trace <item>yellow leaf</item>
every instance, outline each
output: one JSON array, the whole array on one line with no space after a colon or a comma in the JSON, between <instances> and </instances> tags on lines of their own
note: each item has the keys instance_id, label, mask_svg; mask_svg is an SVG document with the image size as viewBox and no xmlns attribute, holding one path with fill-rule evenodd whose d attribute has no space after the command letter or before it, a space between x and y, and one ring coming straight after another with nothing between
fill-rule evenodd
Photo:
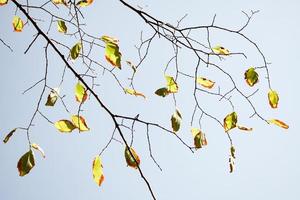
<instances>
[{"instance_id":1,"label":"yellow leaf","mask_svg":"<svg viewBox=\"0 0 300 200\"><path fill-rule=\"evenodd\" d=\"M238 129L245 131L252 131L253 129L254 128L250 128L238 125L238 127L237 125Z\"/></svg>"},{"instance_id":2,"label":"yellow leaf","mask_svg":"<svg viewBox=\"0 0 300 200\"><path fill-rule=\"evenodd\" d=\"M139 96L146 98L147 97L143 94L134 90L129 88L125 88L125 92L128 94L132 95Z\"/></svg>"},{"instance_id":3,"label":"yellow leaf","mask_svg":"<svg viewBox=\"0 0 300 200\"><path fill-rule=\"evenodd\" d=\"M19 160L17 166L19 172L19 176L24 176L30 172L31 170L35 165L35 163L34 154L32 150L30 150L22 156Z\"/></svg>"},{"instance_id":4,"label":"yellow leaf","mask_svg":"<svg viewBox=\"0 0 300 200\"><path fill-rule=\"evenodd\" d=\"M197 79L197 83L201 85L206 88L207 88L211 89L214 85L216 83L212 81L203 77L198 77Z\"/></svg>"},{"instance_id":5,"label":"yellow leaf","mask_svg":"<svg viewBox=\"0 0 300 200\"><path fill-rule=\"evenodd\" d=\"M72 132L76 127L71 121L67 120L60 120L56 122L55 121L54 126L61 132Z\"/></svg>"},{"instance_id":6,"label":"yellow leaf","mask_svg":"<svg viewBox=\"0 0 300 200\"><path fill-rule=\"evenodd\" d=\"M62 4L67 5L67 4L66 0L52 0L52 3L57 5L58 4Z\"/></svg>"},{"instance_id":7,"label":"yellow leaf","mask_svg":"<svg viewBox=\"0 0 300 200\"><path fill-rule=\"evenodd\" d=\"M59 92L59 88L54 88L54 90L53 88L48 96L47 101L45 105L48 106L54 106L58 98Z\"/></svg>"},{"instance_id":8,"label":"yellow leaf","mask_svg":"<svg viewBox=\"0 0 300 200\"><path fill-rule=\"evenodd\" d=\"M70 55L73 60L74 60L79 56L82 46L80 42L77 43L71 48Z\"/></svg>"},{"instance_id":9,"label":"yellow leaf","mask_svg":"<svg viewBox=\"0 0 300 200\"><path fill-rule=\"evenodd\" d=\"M76 5L83 7L90 5L93 1L94 0L80 0Z\"/></svg>"},{"instance_id":10,"label":"yellow leaf","mask_svg":"<svg viewBox=\"0 0 300 200\"><path fill-rule=\"evenodd\" d=\"M182 117L178 109L176 109L176 110L172 116L171 117L171 122L172 128L174 132L174 133L178 131L180 128Z\"/></svg>"},{"instance_id":11,"label":"yellow leaf","mask_svg":"<svg viewBox=\"0 0 300 200\"><path fill-rule=\"evenodd\" d=\"M65 23L65 21L59 20L57 22L57 27L58 31L62 33L66 33L67 31L67 27Z\"/></svg>"},{"instance_id":12,"label":"yellow leaf","mask_svg":"<svg viewBox=\"0 0 300 200\"><path fill-rule=\"evenodd\" d=\"M137 169L140 163L140 159L139 157L133 148L130 147L130 151L126 146L125 149L125 153L124 151L125 157L125 158L127 165L133 168ZM131 155L132 153L133 157Z\"/></svg>"},{"instance_id":13,"label":"yellow leaf","mask_svg":"<svg viewBox=\"0 0 300 200\"><path fill-rule=\"evenodd\" d=\"M253 86L257 83L259 79L257 78L259 77L257 73L253 67L249 68L244 74L244 77L246 81L247 84L252 87Z\"/></svg>"},{"instance_id":14,"label":"yellow leaf","mask_svg":"<svg viewBox=\"0 0 300 200\"><path fill-rule=\"evenodd\" d=\"M273 90L270 90L268 94L269 103L272 108L276 108L278 107L279 97L277 92Z\"/></svg>"},{"instance_id":15,"label":"yellow leaf","mask_svg":"<svg viewBox=\"0 0 300 200\"><path fill-rule=\"evenodd\" d=\"M226 132L227 132L232 129L236 127L237 121L237 116L236 112L233 112L229 114L224 118L224 125L223 125Z\"/></svg>"},{"instance_id":16,"label":"yellow leaf","mask_svg":"<svg viewBox=\"0 0 300 200\"><path fill-rule=\"evenodd\" d=\"M42 154L43 158L45 158L45 154L43 150L38 144L34 143L32 143L31 146L32 148L38 151Z\"/></svg>"},{"instance_id":17,"label":"yellow leaf","mask_svg":"<svg viewBox=\"0 0 300 200\"><path fill-rule=\"evenodd\" d=\"M270 119L272 120L268 120L268 122L276 125L285 129L288 129L289 127L289 125L288 125L282 121L277 119Z\"/></svg>"},{"instance_id":18,"label":"yellow leaf","mask_svg":"<svg viewBox=\"0 0 300 200\"><path fill-rule=\"evenodd\" d=\"M120 51L119 52L119 47L117 43L118 40L108 36L102 36L101 39L106 44L105 51L105 57L108 62L114 66L120 69L121 69L121 57L122 55Z\"/></svg>"},{"instance_id":19,"label":"yellow leaf","mask_svg":"<svg viewBox=\"0 0 300 200\"><path fill-rule=\"evenodd\" d=\"M207 140L204 133L199 129L197 128L192 128L191 131L194 138L194 145L196 149L202 148L202 147L207 145Z\"/></svg>"},{"instance_id":20,"label":"yellow leaf","mask_svg":"<svg viewBox=\"0 0 300 200\"><path fill-rule=\"evenodd\" d=\"M168 93L177 93L179 88L173 77L169 76L165 76L165 78L166 80Z\"/></svg>"},{"instance_id":21,"label":"yellow leaf","mask_svg":"<svg viewBox=\"0 0 300 200\"><path fill-rule=\"evenodd\" d=\"M79 82L78 82L75 87L75 95L76 101L78 101L80 103L84 103L86 101L87 97L88 97L87 92L84 86Z\"/></svg>"},{"instance_id":22,"label":"yellow leaf","mask_svg":"<svg viewBox=\"0 0 300 200\"><path fill-rule=\"evenodd\" d=\"M84 118L82 116L74 115L71 118L71 119L75 127L79 129L80 132L87 131L91 130L90 129L87 125Z\"/></svg>"},{"instance_id":23,"label":"yellow leaf","mask_svg":"<svg viewBox=\"0 0 300 200\"><path fill-rule=\"evenodd\" d=\"M93 179L97 184L99 186L101 186L102 182L104 181L103 168L102 162L100 156L98 155L94 158L92 167Z\"/></svg>"},{"instance_id":24,"label":"yellow leaf","mask_svg":"<svg viewBox=\"0 0 300 200\"><path fill-rule=\"evenodd\" d=\"M229 55L230 54L229 50L219 45L218 45L213 48L212 49L215 54L224 55Z\"/></svg>"},{"instance_id":25,"label":"yellow leaf","mask_svg":"<svg viewBox=\"0 0 300 200\"><path fill-rule=\"evenodd\" d=\"M8 0L0 0L0 6L2 6L8 3Z\"/></svg>"},{"instance_id":26,"label":"yellow leaf","mask_svg":"<svg viewBox=\"0 0 300 200\"><path fill-rule=\"evenodd\" d=\"M111 42L111 43L118 44L119 40L116 38L111 37L109 36L103 35L100 39L104 42L106 43Z\"/></svg>"},{"instance_id":27,"label":"yellow leaf","mask_svg":"<svg viewBox=\"0 0 300 200\"><path fill-rule=\"evenodd\" d=\"M6 143L8 142L11 136L13 136L14 132L18 129L16 128L15 128L9 132L4 139L3 142Z\"/></svg>"},{"instance_id":28,"label":"yellow leaf","mask_svg":"<svg viewBox=\"0 0 300 200\"><path fill-rule=\"evenodd\" d=\"M14 31L17 32L22 32L24 25L24 24L21 18L17 16L14 16L12 24L13 24Z\"/></svg>"}]
</instances>

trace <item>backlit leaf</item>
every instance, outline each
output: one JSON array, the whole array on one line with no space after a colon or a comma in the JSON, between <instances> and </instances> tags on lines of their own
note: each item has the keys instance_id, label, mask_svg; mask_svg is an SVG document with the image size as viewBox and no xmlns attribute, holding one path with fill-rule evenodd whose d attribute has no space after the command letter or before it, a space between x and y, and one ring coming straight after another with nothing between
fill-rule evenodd
<instances>
[{"instance_id":1,"label":"backlit leaf","mask_svg":"<svg viewBox=\"0 0 300 200\"><path fill-rule=\"evenodd\" d=\"M201 85L206 88L210 89L214 86L215 82L212 81L203 77L197 77L197 83Z\"/></svg>"},{"instance_id":2,"label":"backlit leaf","mask_svg":"<svg viewBox=\"0 0 300 200\"><path fill-rule=\"evenodd\" d=\"M115 38L108 36L104 35L100 38L103 42L108 43L109 42L113 43L118 44L119 40Z\"/></svg>"},{"instance_id":3,"label":"backlit leaf","mask_svg":"<svg viewBox=\"0 0 300 200\"><path fill-rule=\"evenodd\" d=\"M9 132L4 139L3 142L6 143L8 142L11 136L13 136L13 135L17 129L18 128L15 128Z\"/></svg>"},{"instance_id":4,"label":"backlit leaf","mask_svg":"<svg viewBox=\"0 0 300 200\"><path fill-rule=\"evenodd\" d=\"M67 132L65 133L72 132L75 128L76 130L76 127L71 121L67 120L60 120L56 122L55 121L54 126L61 132Z\"/></svg>"},{"instance_id":5,"label":"backlit leaf","mask_svg":"<svg viewBox=\"0 0 300 200\"><path fill-rule=\"evenodd\" d=\"M244 77L248 85L252 87L253 86L257 83L259 79L258 80L259 75L258 74L252 66L251 68L250 68L244 73Z\"/></svg>"},{"instance_id":6,"label":"backlit leaf","mask_svg":"<svg viewBox=\"0 0 300 200\"><path fill-rule=\"evenodd\" d=\"M289 127L289 125L288 125L282 121L277 119L270 119L272 120L268 120L268 122L276 125L285 129L288 129Z\"/></svg>"},{"instance_id":7,"label":"backlit leaf","mask_svg":"<svg viewBox=\"0 0 300 200\"><path fill-rule=\"evenodd\" d=\"M57 5L58 4L62 4L67 5L67 4L66 0L52 0L52 4L53 3Z\"/></svg>"},{"instance_id":8,"label":"backlit leaf","mask_svg":"<svg viewBox=\"0 0 300 200\"><path fill-rule=\"evenodd\" d=\"M277 92L273 90L270 90L268 94L269 103L272 108L277 108L278 106L279 101L279 97Z\"/></svg>"},{"instance_id":9,"label":"backlit leaf","mask_svg":"<svg viewBox=\"0 0 300 200\"><path fill-rule=\"evenodd\" d=\"M235 160L236 157L235 156L235 147L233 146L231 146L230 150L231 158L232 156Z\"/></svg>"},{"instance_id":10,"label":"backlit leaf","mask_svg":"<svg viewBox=\"0 0 300 200\"><path fill-rule=\"evenodd\" d=\"M229 114L224 118L224 123L223 125L226 132L227 132L232 129L236 127L237 121L237 116L236 112L233 112Z\"/></svg>"},{"instance_id":11,"label":"backlit leaf","mask_svg":"<svg viewBox=\"0 0 300 200\"><path fill-rule=\"evenodd\" d=\"M17 16L14 16L12 24L13 24L14 31L17 32L22 32L24 25L24 24L21 18Z\"/></svg>"},{"instance_id":12,"label":"backlit leaf","mask_svg":"<svg viewBox=\"0 0 300 200\"><path fill-rule=\"evenodd\" d=\"M90 129L87 125L84 118L82 116L74 115L71 118L71 119L75 127L79 129L80 132L87 131L91 130Z\"/></svg>"},{"instance_id":13,"label":"backlit leaf","mask_svg":"<svg viewBox=\"0 0 300 200\"><path fill-rule=\"evenodd\" d=\"M238 129L245 131L252 131L253 129L254 128L250 128L238 125L238 127L237 125Z\"/></svg>"},{"instance_id":14,"label":"backlit leaf","mask_svg":"<svg viewBox=\"0 0 300 200\"><path fill-rule=\"evenodd\" d=\"M0 0L0 6L2 6L8 3L8 0Z\"/></svg>"},{"instance_id":15,"label":"backlit leaf","mask_svg":"<svg viewBox=\"0 0 300 200\"><path fill-rule=\"evenodd\" d=\"M119 47L117 43L118 41L117 39L107 36L102 36L101 39L106 44L105 51L105 57L108 62L114 66L120 69L121 69L121 57L122 55L120 51L119 52Z\"/></svg>"},{"instance_id":16,"label":"backlit leaf","mask_svg":"<svg viewBox=\"0 0 300 200\"><path fill-rule=\"evenodd\" d=\"M58 20L57 23L57 27L58 31L62 33L66 33L67 31L67 27L65 23L66 22L62 20Z\"/></svg>"},{"instance_id":17,"label":"backlit leaf","mask_svg":"<svg viewBox=\"0 0 300 200\"><path fill-rule=\"evenodd\" d=\"M45 158L45 154L43 150L38 144L34 143L32 143L31 146L32 148L40 152L43 157L44 158Z\"/></svg>"},{"instance_id":18,"label":"backlit leaf","mask_svg":"<svg viewBox=\"0 0 300 200\"><path fill-rule=\"evenodd\" d=\"M230 54L229 50L219 45L218 45L213 48L212 49L215 54L224 55L229 55Z\"/></svg>"},{"instance_id":19,"label":"backlit leaf","mask_svg":"<svg viewBox=\"0 0 300 200\"><path fill-rule=\"evenodd\" d=\"M156 96L157 95L163 97L167 96L169 93L168 89L165 87L162 88L158 89L155 91Z\"/></svg>"},{"instance_id":20,"label":"backlit leaf","mask_svg":"<svg viewBox=\"0 0 300 200\"><path fill-rule=\"evenodd\" d=\"M17 166L19 172L19 176L24 176L29 173L31 169L35 166L35 163L34 154L32 150L30 150L22 156L19 160Z\"/></svg>"},{"instance_id":21,"label":"backlit leaf","mask_svg":"<svg viewBox=\"0 0 300 200\"><path fill-rule=\"evenodd\" d=\"M178 86L173 77L169 76L165 76L166 81L167 85L167 89L169 93L177 93L178 91Z\"/></svg>"},{"instance_id":22,"label":"backlit leaf","mask_svg":"<svg viewBox=\"0 0 300 200\"><path fill-rule=\"evenodd\" d=\"M129 148L125 147L125 158L127 165L133 168L137 169L140 163L140 159L136 152L135 152L133 148L130 147L130 151ZM131 151L131 155L130 153Z\"/></svg>"},{"instance_id":23,"label":"backlit leaf","mask_svg":"<svg viewBox=\"0 0 300 200\"><path fill-rule=\"evenodd\" d=\"M59 92L59 88L55 88L51 90L49 95L48 95L46 104L44 105L49 106L54 106L58 98Z\"/></svg>"},{"instance_id":24,"label":"backlit leaf","mask_svg":"<svg viewBox=\"0 0 300 200\"><path fill-rule=\"evenodd\" d=\"M180 128L182 117L178 109L176 109L176 110L172 116L171 117L171 125L174 132L177 132Z\"/></svg>"},{"instance_id":25,"label":"backlit leaf","mask_svg":"<svg viewBox=\"0 0 300 200\"><path fill-rule=\"evenodd\" d=\"M76 5L83 7L90 5L93 1L94 0L80 0Z\"/></svg>"},{"instance_id":26,"label":"backlit leaf","mask_svg":"<svg viewBox=\"0 0 300 200\"><path fill-rule=\"evenodd\" d=\"M192 128L191 130L192 134L194 137L194 145L196 149L202 148L202 147L207 145L207 141L205 135L200 129L196 128Z\"/></svg>"},{"instance_id":27,"label":"backlit leaf","mask_svg":"<svg viewBox=\"0 0 300 200\"><path fill-rule=\"evenodd\" d=\"M87 98L88 97L87 92L84 86L79 82L78 82L75 87L75 95L76 101L78 101L80 103L84 103Z\"/></svg>"},{"instance_id":28,"label":"backlit leaf","mask_svg":"<svg viewBox=\"0 0 300 200\"><path fill-rule=\"evenodd\" d=\"M125 88L125 92L128 94L132 95L139 96L146 98L147 97L143 94L134 90L129 88Z\"/></svg>"},{"instance_id":29,"label":"backlit leaf","mask_svg":"<svg viewBox=\"0 0 300 200\"><path fill-rule=\"evenodd\" d=\"M80 42L78 42L78 43L74 45L71 49L70 54L71 58L74 60L79 56L82 46Z\"/></svg>"},{"instance_id":30,"label":"backlit leaf","mask_svg":"<svg viewBox=\"0 0 300 200\"><path fill-rule=\"evenodd\" d=\"M98 155L94 158L92 168L93 180L98 184L96 185L101 186L102 182L104 181L103 168L102 162L100 156Z\"/></svg>"}]
</instances>

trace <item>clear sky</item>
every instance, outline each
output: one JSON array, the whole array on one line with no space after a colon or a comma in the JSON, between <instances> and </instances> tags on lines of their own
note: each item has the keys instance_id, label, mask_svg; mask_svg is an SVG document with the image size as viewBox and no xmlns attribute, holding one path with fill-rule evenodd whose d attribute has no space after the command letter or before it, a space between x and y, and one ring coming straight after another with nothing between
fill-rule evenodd
<instances>
[{"instance_id":1,"label":"clear sky","mask_svg":"<svg viewBox=\"0 0 300 200\"><path fill-rule=\"evenodd\" d=\"M242 124L253 127L254 131L247 133L236 130L231 132L236 151L236 171L230 175L228 167L229 144L223 129L212 120L205 118L202 123L202 128L206 134L209 145L193 154L172 135L152 127L150 132L153 154L164 171L159 170L149 156L145 127L137 123L133 146L141 157L141 167L149 181L158 199L213 199L248 200L252 199L299 200L300 158L298 154L300 145L299 124L299 57L297 48L300 43L300 16L299 12L300 2L296 0L281 1L261 0L244 1L232 0L199 1L195 0L185 1L147 1L128 1L131 5L143 7L145 11L167 23L176 24L177 20L188 14L181 26L210 24L215 13L217 25L235 29L242 26L246 19L241 11L261 10L254 17L244 33L257 43L271 65L269 65L272 86L280 95L279 109L273 110L269 107L267 99L268 90L264 72L260 70L259 92L252 99L258 110L264 117L281 119L291 125L288 130L267 124L257 118L248 119L252 113L251 108L237 93L233 93L233 99ZM16 166L18 160L28 149L25 132L17 132L7 144L0 143L0 199L6 200L37 199L51 200L114 199L151 199L145 184L136 170L126 166L123 152L124 146L114 141L102 156L105 178L103 185L99 188L92 180L91 168L93 157L98 154L110 138L113 128L111 120L92 98L83 105L83 112L91 131L79 134L75 131L68 135L61 134L50 124L41 117L37 118L31 131L31 139L42 147L47 155L45 160L36 152L36 166L26 177L19 177ZM32 26L26 26L21 34L13 32L11 22L15 9L12 3L0 8L0 38L9 43L15 52L11 52L0 43L1 72L0 125L0 137L4 138L6 133L16 127L27 126L34 111L42 86L37 87L23 95L23 91L42 78L45 69L44 48L45 42L40 37L27 54L23 54L35 33ZM95 68L100 78L96 81L99 85L95 90L112 111L119 114L135 116L139 113L141 119L162 123L165 127L170 127L170 117L175 108L171 96L164 99L156 96L153 92L164 84L163 69L172 55L170 43L156 37L150 49L149 56L137 74L136 88L147 96L147 100L125 95L109 73L102 76L102 70ZM137 53L134 47L138 43L141 29L147 37L152 33L150 28L134 13L125 7L118 1L95 1L92 6L83 9L88 31L95 36L110 35L118 38L123 56L123 70L117 73L125 87L129 85L126 79L132 70L126 66L125 60L137 61ZM230 72L245 93L250 94L253 89L248 89L243 79L243 72L250 66L262 66L262 59L254 48L236 36L215 31L211 34L212 44L221 44L233 51L244 51L248 56L248 60L238 55L227 58L222 65L226 71ZM193 142L189 124L193 106L193 100L189 91L191 84L186 78L179 77L180 93L177 98L177 107L182 111L184 124L178 134L189 144ZM232 108L224 101L219 102L217 98L203 95L201 105L221 120ZM65 99L71 113L77 113L78 105L74 100L73 91L76 80L71 73L67 72L61 92L66 95ZM63 69L63 64L50 49L49 58L49 85L57 88ZM54 108L42 107L41 110L53 121L70 117L59 101ZM196 60L189 52L181 50L179 63L184 72L191 73ZM203 68L206 73L221 86L226 88L228 81L219 73ZM71 46L78 41L74 38L59 35L54 25L49 34ZM100 48L97 59L108 67ZM39 22L46 31L49 23ZM80 62L75 62L76 69L80 70ZM196 33L195 37L206 38L200 33ZM125 131L126 138L130 140L130 133ZM29 1L38 4L44 1ZM175 72L169 69L168 74ZM34 16L40 15L33 11Z\"/></svg>"}]
</instances>

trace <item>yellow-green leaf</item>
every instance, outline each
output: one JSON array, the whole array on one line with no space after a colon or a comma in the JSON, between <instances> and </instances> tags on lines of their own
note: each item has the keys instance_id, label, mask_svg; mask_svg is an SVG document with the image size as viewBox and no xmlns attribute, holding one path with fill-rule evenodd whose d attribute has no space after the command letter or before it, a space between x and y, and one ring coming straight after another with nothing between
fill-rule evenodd
<instances>
[{"instance_id":1,"label":"yellow-green leaf","mask_svg":"<svg viewBox=\"0 0 300 200\"><path fill-rule=\"evenodd\" d=\"M46 104L44 105L49 106L54 106L58 98L59 92L59 88L55 88L51 90L49 95L48 95Z\"/></svg>"},{"instance_id":2,"label":"yellow-green leaf","mask_svg":"<svg viewBox=\"0 0 300 200\"><path fill-rule=\"evenodd\" d=\"M8 0L0 0L0 6L2 6L8 3Z\"/></svg>"},{"instance_id":3,"label":"yellow-green leaf","mask_svg":"<svg viewBox=\"0 0 300 200\"><path fill-rule=\"evenodd\" d=\"M214 86L215 82L210 80L203 77L198 77L196 81L198 81L196 82L206 88L210 89Z\"/></svg>"},{"instance_id":4,"label":"yellow-green leaf","mask_svg":"<svg viewBox=\"0 0 300 200\"><path fill-rule=\"evenodd\" d=\"M30 150L22 156L19 160L17 166L19 173L20 176L24 176L30 172L31 170L35 165L35 163L34 154L32 150Z\"/></svg>"},{"instance_id":5,"label":"yellow-green leaf","mask_svg":"<svg viewBox=\"0 0 300 200\"><path fill-rule=\"evenodd\" d=\"M192 128L191 131L194 138L194 145L196 149L202 148L202 147L207 145L207 140L204 133L199 129L197 128Z\"/></svg>"},{"instance_id":6,"label":"yellow-green leaf","mask_svg":"<svg viewBox=\"0 0 300 200\"><path fill-rule=\"evenodd\" d=\"M160 88L155 91L155 94L159 96L164 97L168 95L169 93L168 89L165 87L161 88Z\"/></svg>"},{"instance_id":7,"label":"yellow-green leaf","mask_svg":"<svg viewBox=\"0 0 300 200\"><path fill-rule=\"evenodd\" d=\"M247 70L246 71L244 74L244 78L245 78L247 84L252 87L253 86L257 83L259 79L258 80L259 75L258 74L252 66L251 68L250 68Z\"/></svg>"},{"instance_id":8,"label":"yellow-green leaf","mask_svg":"<svg viewBox=\"0 0 300 200\"><path fill-rule=\"evenodd\" d=\"M253 129L254 128L250 128L243 126L238 125L238 127L237 125L238 129L245 131L252 131Z\"/></svg>"},{"instance_id":9,"label":"yellow-green leaf","mask_svg":"<svg viewBox=\"0 0 300 200\"><path fill-rule=\"evenodd\" d=\"M13 21L12 20L13 27L15 32L22 32L24 25L24 24L21 18L17 16L14 16Z\"/></svg>"},{"instance_id":10,"label":"yellow-green leaf","mask_svg":"<svg viewBox=\"0 0 300 200\"><path fill-rule=\"evenodd\" d=\"M277 92L273 90L270 90L268 94L269 103L272 108L277 108L278 106L279 100L279 96Z\"/></svg>"},{"instance_id":11,"label":"yellow-green leaf","mask_svg":"<svg viewBox=\"0 0 300 200\"><path fill-rule=\"evenodd\" d=\"M282 128L287 129L289 128L289 125L288 125L284 122L280 120L276 119L270 119L272 120L268 120L268 122L276 125Z\"/></svg>"},{"instance_id":12,"label":"yellow-green leaf","mask_svg":"<svg viewBox=\"0 0 300 200\"><path fill-rule=\"evenodd\" d=\"M78 101L80 103L84 103L86 101L87 97L88 97L87 92L84 86L79 82L78 82L75 87L75 95L76 101Z\"/></svg>"},{"instance_id":13,"label":"yellow-green leaf","mask_svg":"<svg viewBox=\"0 0 300 200\"><path fill-rule=\"evenodd\" d=\"M120 69L121 69L121 57L122 55L120 51L119 52L118 40L109 36L102 36L100 39L106 44L105 51L105 57L108 62L114 66Z\"/></svg>"},{"instance_id":14,"label":"yellow-green leaf","mask_svg":"<svg viewBox=\"0 0 300 200\"><path fill-rule=\"evenodd\" d=\"M136 90L128 88L125 88L125 92L128 94L136 96L140 96L146 98L146 96L142 93L136 91Z\"/></svg>"},{"instance_id":15,"label":"yellow-green leaf","mask_svg":"<svg viewBox=\"0 0 300 200\"><path fill-rule=\"evenodd\" d=\"M80 42L78 42L78 43L74 45L71 49L70 54L71 58L74 60L79 56L82 46Z\"/></svg>"},{"instance_id":16,"label":"yellow-green leaf","mask_svg":"<svg viewBox=\"0 0 300 200\"><path fill-rule=\"evenodd\" d=\"M110 43L118 44L119 40L115 38L108 36L104 35L100 38L103 42L107 43L112 42Z\"/></svg>"},{"instance_id":17,"label":"yellow-green leaf","mask_svg":"<svg viewBox=\"0 0 300 200\"><path fill-rule=\"evenodd\" d=\"M83 7L90 5L93 1L94 0L80 0L76 5Z\"/></svg>"},{"instance_id":18,"label":"yellow-green leaf","mask_svg":"<svg viewBox=\"0 0 300 200\"><path fill-rule=\"evenodd\" d=\"M6 143L8 142L11 136L13 136L14 132L18 129L16 128L15 128L9 132L4 139L3 142Z\"/></svg>"},{"instance_id":19,"label":"yellow-green leaf","mask_svg":"<svg viewBox=\"0 0 300 200\"><path fill-rule=\"evenodd\" d=\"M72 132L75 128L76 130L76 127L71 121L67 120L60 120L56 122L55 121L54 126L61 132L67 132L65 133Z\"/></svg>"},{"instance_id":20,"label":"yellow-green leaf","mask_svg":"<svg viewBox=\"0 0 300 200\"><path fill-rule=\"evenodd\" d=\"M181 123L182 117L178 109L176 109L176 110L171 117L171 125L174 132L174 133L178 131L179 131Z\"/></svg>"},{"instance_id":21,"label":"yellow-green leaf","mask_svg":"<svg viewBox=\"0 0 300 200\"><path fill-rule=\"evenodd\" d=\"M223 125L226 132L227 132L232 129L236 127L237 125L237 116L236 112L233 112L229 114L224 118L224 123Z\"/></svg>"},{"instance_id":22,"label":"yellow-green leaf","mask_svg":"<svg viewBox=\"0 0 300 200\"><path fill-rule=\"evenodd\" d=\"M125 157L125 158L127 165L133 168L137 169L140 163L140 159L139 157L133 148L130 147L130 151L129 148L125 147L125 153L124 151Z\"/></svg>"},{"instance_id":23,"label":"yellow-green leaf","mask_svg":"<svg viewBox=\"0 0 300 200\"><path fill-rule=\"evenodd\" d=\"M87 125L84 118L82 116L74 115L71 118L71 119L75 127L79 129L80 132L87 131L91 130L90 129Z\"/></svg>"},{"instance_id":24,"label":"yellow-green leaf","mask_svg":"<svg viewBox=\"0 0 300 200\"><path fill-rule=\"evenodd\" d=\"M229 55L230 54L229 50L223 47L223 46L218 45L213 48L212 49L215 54L224 55Z\"/></svg>"},{"instance_id":25,"label":"yellow-green leaf","mask_svg":"<svg viewBox=\"0 0 300 200\"><path fill-rule=\"evenodd\" d=\"M178 87L178 86L173 77L169 76L165 76L165 78L166 80L168 93L177 93L179 88Z\"/></svg>"},{"instance_id":26,"label":"yellow-green leaf","mask_svg":"<svg viewBox=\"0 0 300 200\"><path fill-rule=\"evenodd\" d=\"M31 146L32 148L40 152L43 157L44 158L45 158L45 154L43 150L38 144L34 143L32 143Z\"/></svg>"},{"instance_id":27,"label":"yellow-green leaf","mask_svg":"<svg viewBox=\"0 0 300 200\"><path fill-rule=\"evenodd\" d=\"M98 184L96 185L101 186L102 182L104 181L103 168L103 167L101 159L99 155L98 155L94 158L93 162L92 167L93 180Z\"/></svg>"},{"instance_id":28,"label":"yellow-green leaf","mask_svg":"<svg viewBox=\"0 0 300 200\"><path fill-rule=\"evenodd\" d=\"M66 22L62 20L58 20L57 23L57 27L58 31L62 33L66 33L67 31L67 27L65 23Z\"/></svg>"}]
</instances>

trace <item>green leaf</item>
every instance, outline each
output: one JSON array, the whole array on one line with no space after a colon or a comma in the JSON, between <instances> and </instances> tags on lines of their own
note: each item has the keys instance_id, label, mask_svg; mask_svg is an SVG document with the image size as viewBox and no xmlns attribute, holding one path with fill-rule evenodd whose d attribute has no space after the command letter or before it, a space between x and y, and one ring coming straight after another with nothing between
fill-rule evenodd
<instances>
[{"instance_id":1,"label":"green leaf","mask_svg":"<svg viewBox=\"0 0 300 200\"><path fill-rule=\"evenodd\" d=\"M270 90L268 94L269 103L272 108L277 108L278 106L279 100L279 96L277 92L273 90Z\"/></svg>"},{"instance_id":2,"label":"green leaf","mask_svg":"<svg viewBox=\"0 0 300 200\"><path fill-rule=\"evenodd\" d=\"M17 16L14 16L12 24L13 24L14 31L17 32L22 32L24 25L24 24L21 18Z\"/></svg>"},{"instance_id":3,"label":"green leaf","mask_svg":"<svg viewBox=\"0 0 300 200\"><path fill-rule=\"evenodd\" d=\"M125 153L124 151L125 158L127 165L133 168L137 169L140 163L140 159L139 157L133 148L130 147L130 151L129 148L125 147ZM131 156L132 153L133 156ZM130 153L131 151L131 154Z\"/></svg>"},{"instance_id":4,"label":"green leaf","mask_svg":"<svg viewBox=\"0 0 300 200\"><path fill-rule=\"evenodd\" d=\"M252 87L253 86L257 83L259 79L258 80L259 75L258 74L252 66L251 68L250 68L244 73L244 77L248 85Z\"/></svg>"},{"instance_id":5,"label":"green leaf","mask_svg":"<svg viewBox=\"0 0 300 200\"><path fill-rule=\"evenodd\" d=\"M167 87L168 93L177 93L179 88L173 77L169 76L166 75L165 78L167 83Z\"/></svg>"},{"instance_id":6,"label":"green leaf","mask_svg":"<svg viewBox=\"0 0 300 200\"><path fill-rule=\"evenodd\" d=\"M68 133L73 131L73 130L77 128L71 121L67 120L60 120L56 122L55 121L54 126L61 132Z\"/></svg>"},{"instance_id":7,"label":"green leaf","mask_svg":"<svg viewBox=\"0 0 300 200\"><path fill-rule=\"evenodd\" d=\"M66 33L67 31L67 27L65 23L66 22L62 20L58 20L57 23L57 27L58 31L62 33Z\"/></svg>"},{"instance_id":8,"label":"green leaf","mask_svg":"<svg viewBox=\"0 0 300 200\"><path fill-rule=\"evenodd\" d=\"M94 158L92 168L93 180L98 184L96 185L101 186L102 182L104 181L103 168L101 159L99 155L98 155Z\"/></svg>"},{"instance_id":9,"label":"green leaf","mask_svg":"<svg viewBox=\"0 0 300 200\"><path fill-rule=\"evenodd\" d=\"M171 122L172 128L174 132L174 133L178 131L179 131L181 123L182 117L178 109L176 109L176 110L172 116L171 117Z\"/></svg>"},{"instance_id":10,"label":"green leaf","mask_svg":"<svg viewBox=\"0 0 300 200\"><path fill-rule=\"evenodd\" d=\"M74 60L79 56L82 46L80 42L79 42L73 46L70 52L71 58Z\"/></svg>"},{"instance_id":11,"label":"green leaf","mask_svg":"<svg viewBox=\"0 0 300 200\"><path fill-rule=\"evenodd\" d=\"M4 139L3 142L6 143L8 142L11 136L13 136L14 132L18 129L16 128L15 128L9 132Z\"/></svg>"},{"instance_id":12,"label":"green leaf","mask_svg":"<svg viewBox=\"0 0 300 200\"><path fill-rule=\"evenodd\" d=\"M71 118L72 122L75 127L79 129L80 132L87 131L91 130L90 129L87 125L84 118L82 116L74 115Z\"/></svg>"},{"instance_id":13,"label":"green leaf","mask_svg":"<svg viewBox=\"0 0 300 200\"><path fill-rule=\"evenodd\" d=\"M45 105L48 106L54 106L58 98L59 92L59 88L55 88L51 90L47 98L47 101Z\"/></svg>"},{"instance_id":14,"label":"green leaf","mask_svg":"<svg viewBox=\"0 0 300 200\"><path fill-rule=\"evenodd\" d=\"M233 112L229 114L224 118L224 125L223 125L226 132L227 132L232 129L236 127L237 125L237 116L236 112Z\"/></svg>"},{"instance_id":15,"label":"green leaf","mask_svg":"<svg viewBox=\"0 0 300 200\"><path fill-rule=\"evenodd\" d=\"M163 97L167 96L169 93L168 89L165 87L162 88L158 89L155 91L156 96L157 95Z\"/></svg>"},{"instance_id":16,"label":"green leaf","mask_svg":"<svg viewBox=\"0 0 300 200\"><path fill-rule=\"evenodd\" d=\"M88 97L87 92L84 86L79 82L78 82L75 87L75 95L76 101L78 101L80 103L84 103L86 101L87 97Z\"/></svg>"},{"instance_id":17,"label":"green leaf","mask_svg":"<svg viewBox=\"0 0 300 200\"><path fill-rule=\"evenodd\" d=\"M20 176L24 176L30 172L31 170L35 165L35 163L34 154L32 150L30 150L22 156L19 160L17 166L19 173Z\"/></svg>"}]
</instances>

